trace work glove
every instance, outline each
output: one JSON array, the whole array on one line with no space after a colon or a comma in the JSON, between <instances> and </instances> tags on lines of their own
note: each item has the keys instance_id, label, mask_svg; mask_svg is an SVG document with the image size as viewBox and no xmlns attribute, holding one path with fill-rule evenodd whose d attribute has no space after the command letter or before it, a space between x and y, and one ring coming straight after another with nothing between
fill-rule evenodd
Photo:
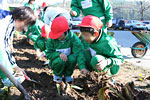
<instances>
[{"instance_id":1,"label":"work glove","mask_svg":"<svg viewBox=\"0 0 150 100\"><path fill-rule=\"evenodd\" d=\"M106 58L102 56L101 57L96 65L97 70L101 71L104 70L105 67L111 64L111 60L108 58Z\"/></svg>"},{"instance_id":2,"label":"work glove","mask_svg":"<svg viewBox=\"0 0 150 100\"><path fill-rule=\"evenodd\" d=\"M43 53L39 50L41 49L36 49L36 56L38 57L42 57Z\"/></svg>"}]
</instances>

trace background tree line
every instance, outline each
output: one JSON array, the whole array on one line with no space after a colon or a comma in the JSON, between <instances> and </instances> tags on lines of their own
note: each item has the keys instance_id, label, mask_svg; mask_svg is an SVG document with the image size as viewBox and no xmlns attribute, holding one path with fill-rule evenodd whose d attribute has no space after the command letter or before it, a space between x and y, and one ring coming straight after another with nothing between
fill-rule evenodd
<instances>
[{"instance_id":1,"label":"background tree line","mask_svg":"<svg viewBox=\"0 0 150 100\"><path fill-rule=\"evenodd\" d=\"M110 0L110 2L113 8L114 18L118 18L119 17L129 20L150 20L150 1L148 0ZM56 6L63 7L68 10L70 10L70 8L71 0L61 0L61 2L57 4L51 6ZM11 3L25 3L23 2L28 0L26 0L8 0L10 4ZM50 2L52 0L48 0L50 4Z\"/></svg>"}]
</instances>

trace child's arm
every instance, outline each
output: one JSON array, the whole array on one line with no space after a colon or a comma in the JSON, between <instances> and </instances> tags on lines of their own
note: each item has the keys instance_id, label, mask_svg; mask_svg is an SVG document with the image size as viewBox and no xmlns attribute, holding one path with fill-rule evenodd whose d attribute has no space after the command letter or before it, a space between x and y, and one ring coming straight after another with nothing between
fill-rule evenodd
<instances>
[{"instance_id":1,"label":"child's arm","mask_svg":"<svg viewBox=\"0 0 150 100\"><path fill-rule=\"evenodd\" d=\"M104 11L104 15L106 19L106 22L112 21L113 17L113 13L111 4L110 4L109 0L100 0L101 3L102 1L102 6Z\"/></svg>"},{"instance_id":2,"label":"child's arm","mask_svg":"<svg viewBox=\"0 0 150 100\"><path fill-rule=\"evenodd\" d=\"M96 69L100 71L107 67L108 68L114 65L118 65L122 64L124 60L118 47L116 46L118 45L114 45L112 41L111 45L110 43L109 46L106 46L107 49L105 49L105 55L104 53L105 57L100 55L99 56L98 54L96 59L98 59L98 63L96 65Z\"/></svg>"},{"instance_id":3,"label":"child's arm","mask_svg":"<svg viewBox=\"0 0 150 100\"><path fill-rule=\"evenodd\" d=\"M77 34L76 36L73 32L72 35L73 33L72 46L72 51L74 56L77 57L79 54L83 49L83 47L80 40L77 36Z\"/></svg>"},{"instance_id":4,"label":"child's arm","mask_svg":"<svg viewBox=\"0 0 150 100\"><path fill-rule=\"evenodd\" d=\"M51 24L50 20L49 15L52 15L50 13L52 12L46 11L44 15L44 23L51 26L50 22Z\"/></svg>"},{"instance_id":5,"label":"child's arm","mask_svg":"<svg viewBox=\"0 0 150 100\"><path fill-rule=\"evenodd\" d=\"M40 35L41 33L41 28L39 27L37 23L33 26L32 26L36 33L36 35Z\"/></svg>"},{"instance_id":6,"label":"child's arm","mask_svg":"<svg viewBox=\"0 0 150 100\"><path fill-rule=\"evenodd\" d=\"M11 53L13 53L14 49L13 44L13 40L14 34L12 34L10 38L10 45Z\"/></svg>"},{"instance_id":7,"label":"child's arm","mask_svg":"<svg viewBox=\"0 0 150 100\"><path fill-rule=\"evenodd\" d=\"M53 60L54 59L60 56L60 52L56 52L56 51L53 47L53 43L51 39L49 38L47 41L46 48L46 52L45 50L47 59Z\"/></svg>"},{"instance_id":8,"label":"child's arm","mask_svg":"<svg viewBox=\"0 0 150 100\"><path fill-rule=\"evenodd\" d=\"M39 34L38 37L34 43L34 48L37 49L38 49L37 43L40 39L41 36Z\"/></svg>"},{"instance_id":9,"label":"child's arm","mask_svg":"<svg viewBox=\"0 0 150 100\"><path fill-rule=\"evenodd\" d=\"M111 62L109 66L114 65L118 65L122 64L124 60L122 56L123 55L117 55L114 57L112 57L108 58L112 61Z\"/></svg>"},{"instance_id":10,"label":"child's arm","mask_svg":"<svg viewBox=\"0 0 150 100\"><path fill-rule=\"evenodd\" d=\"M77 1L78 0L72 0L71 3L71 7L72 9L70 13L73 17L72 13L73 13L74 10L77 14L74 16L77 17L80 15L80 9L78 5L79 5Z\"/></svg>"},{"instance_id":11,"label":"child's arm","mask_svg":"<svg viewBox=\"0 0 150 100\"><path fill-rule=\"evenodd\" d=\"M84 51L84 47L79 38L74 34L75 39L73 41L73 45L72 52L73 50L73 55L77 57L78 66L80 70L85 69L86 69L85 65L86 66L85 62L86 64L86 60L83 53Z\"/></svg>"},{"instance_id":12,"label":"child's arm","mask_svg":"<svg viewBox=\"0 0 150 100\"><path fill-rule=\"evenodd\" d=\"M29 28L32 27L28 25L28 29L26 33L25 33L28 39L30 37L29 34L31 33L31 29Z\"/></svg>"},{"instance_id":13,"label":"child's arm","mask_svg":"<svg viewBox=\"0 0 150 100\"><path fill-rule=\"evenodd\" d=\"M105 50L105 55L107 55L107 57L110 61L111 60L109 64L107 65L110 66L115 65L119 65L123 63L124 60L120 50L119 47L118 47L116 42L111 41L107 44L109 44L106 51Z\"/></svg>"},{"instance_id":14,"label":"child's arm","mask_svg":"<svg viewBox=\"0 0 150 100\"><path fill-rule=\"evenodd\" d=\"M36 33L38 35L42 34L41 33L41 29L38 25L35 27Z\"/></svg>"},{"instance_id":15,"label":"child's arm","mask_svg":"<svg viewBox=\"0 0 150 100\"><path fill-rule=\"evenodd\" d=\"M84 56L84 48L83 51L80 52L78 58L77 57L78 66L80 70L85 69L86 69L86 58Z\"/></svg>"},{"instance_id":16,"label":"child's arm","mask_svg":"<svg viewBox=\"0 0 150 100\"><path fill-rule=\"evenodd\" d=\"M80 70L85 69L86 69L86 60L85 55L88 51L89 53L90 48L88 43L86 42L82 36L80 38L81 42L81 46L82 50L79 54L77 61L78 62L78 66Z\"/></svg>"}]
</instances>

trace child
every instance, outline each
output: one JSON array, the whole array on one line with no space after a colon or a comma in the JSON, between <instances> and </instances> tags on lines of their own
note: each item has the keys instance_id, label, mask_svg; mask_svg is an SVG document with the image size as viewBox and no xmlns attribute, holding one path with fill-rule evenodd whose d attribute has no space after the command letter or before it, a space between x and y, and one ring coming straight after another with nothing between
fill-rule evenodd
<instances>
[{"instance_id":1,"label":"child","mask_svg":"<svg viewBox=\"0 0 150 100\"><path fill-rule=\"evenodd\" d=\"M38 10L40 10L39 15L39 20L40 18L43 23L44 21L44 8L48 6L47 5L46 2L43 2L40 9Z\"/></svg>"},{"instance_id":2,"label":"child","mask_svg":"<svg viewBox=\"0 0 150 100\"><path fill-rule=\"evenodd\" d=\"M47 40L49 35L50 29L48 25L44 25L41 29L42 32L41 35L38 36L34 44L34 48L35 48L37 52L37 56L39 56L44 55L40 53L42 52L45 53Z\"/></svg>"},{"instance_id":3,"label":"child","mask_svg":"<svg viewBox=\"0 0 150 100\"><path fill-rule=\"evenodd\" d=\"M27 25L31 25L31 26L35 24L36 17L35 19L34 13L32 9L28 7L19 7L15 9L10 14L3 16L3 17L0 21L0 27L1 35L0 44L1 42L0 51L0 63L8 69L10 73L14 75L14 76L20 83L24 81L25 77L24 79L22 68L21 70L16 63L15 59L12 54L11 51L10 44L11 46L11 38L13 37L15 30L20 32L27 28ZM11 86L13 85L11 81L7 78L5 74L0 70L0 76L2 79L3 84L6 86ZM13 74L14 73L16 74Z\"/></svg>"},{"instance_id":4,"label":"child","mask_svg":"<svg viewBox=\"0 0 150 100\"><path fill-rule=\"evenodd\" d=\"M63 9L64 8L54 7L45 7L44 12L44 23L50 26L51 27L52 22L56 17L63 16L67 19L69 24L70 24L71 19L70 15L67 10Z\"/></svg>"},{"instance_id":5,"label":"child","mask_svg":"<svg viewBox=\"0 0 150 100\"><path fill-rule=\"evenodd\" d=\"M24 4L24 6L30 7L33 11L36 11L35 0L29 0L29 2Z\"/></svg>"},{"instance_id":6,"label":"child","mask_svg":"<svg viewBox=\"0 0 150 100\"><path fill-rule=\"evenodd\" d=\"M84 16L90 15L97 16L101 21L102 19L103 25L103 29L105 32L106 34L107 32L107 27L111 27L112 25L113 14L111 5L110 4L109 0L72 0L71 5L72 10L71 11L71 15L76 17L80 15L80 10L81 10Z\"/></svg>"},{"instance_id":7,"label":"child","mask_svg":"<svg viewBox=\"0 0 150 100\"><path fill-rule=\"evenodd\" d=\"M104 34L104 31L102 31L103 24L102 24L101 20L97 17L91 15L87 15L89 16L84 17L80 25L78 25L80 28L81 33L84 39L82 39L83 44L89 44L89 45L88 49L86 46L86 50L79 55L83 57L78 59L79 67L81 71L81 72L86 73L89 71L87 70L91 71L95 70L96 71L103 71L108 72L107 75L109 76L117 74L119 70L119 66L122 62L123 64L123 58L120 51L119 47L118 47L116 42L115 39L109 36Z\"/></svg>"},{"instance_id":8,"label":"child","mask_svg":"<svg viewBox=\"0 0 150 100\"><path fill-rule=\"evenodd\" d=\"M27 38L33 40L31 41L35 42L39 34L40 36L41 34L41 29L44 24L43 22L37 19L35 24L32 26L28 26L28 29L26 33Z\"/></svg>"},{"instance_id":9,"label":"child","mask_svg":"<svg viewBox=\"0 0 150 100\"><path fill-rule=\"evenodd\" d=\"M24 6L30 7L34 12L34 14L37 19L35 25L31 26L28 26L28 28L26 34L27 38L32 40L30 40L28 41L32 43L33 41L34 43L37 38L37 36L41 34L41 28L43 25L44 24L40 22L43 22L39 20L38 17L38 10L35 3L35 0L29 0L28 3L25 3Z\"/></svg>"},{"instance_id":10,"label":"child","mask_svg":"<svg viewBox=\"0 0 150 100\"><path fill-rule=\"evenodd\" d=\"M49 33L49 37L50 37L47 42L47 50L46 55L47 57L50 61L50 65L54 73L54 82L61 83L62 81L62 77L64 77L66 81L67 82L71 83L72 82L72 78L71 76L72 74L77 61L77 57L80 52L81 52L82 48L79 47L81 47L81 43L78 37L69 30L69 27L67 19L65 17L61 16L62 17L58 17L53 20L51 28L51 32Z\"/></svg>"}]
</instances>

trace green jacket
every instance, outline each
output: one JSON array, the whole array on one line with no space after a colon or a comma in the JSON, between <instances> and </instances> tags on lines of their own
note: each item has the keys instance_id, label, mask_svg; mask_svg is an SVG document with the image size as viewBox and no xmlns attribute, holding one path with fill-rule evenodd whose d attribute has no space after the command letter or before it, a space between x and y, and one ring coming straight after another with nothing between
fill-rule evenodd
<instances>
[{"instance_id":1,"label":"green jacket","mask_svg":"<svg viewBox=\"0 0 150 100\"><path fill-rule=\"evenodd\" d=\"M67 35L66 39L62 41L60 41L57 39L50 39L50 37L47 41L46 51L46 55L48 59L53 60L57 58L57 56L58 58L61 52L62 52L66 54L67 56L72 55L74 55L71 57L77 57L78 55L83 49L81 46L82 45L80 39L73 33L69 32Z\"/></svg>"},{"instance_id":2,"label":"green jacket","mask_svg":"<svg viewBox=\"0 0 150 100\"><path fill-rule=\"evenodd\" d=\"M46 47L47 39L43 37L40 35L39 35L34 43L34 48L36 49L40 49L40 51L45 51L46 49Z\"/></svg>"},{"instance_id":3,"label":"green jacket","mask_svg":"<svg viewBox=\"0 0 150 100\"><path fill-rule=\"evenodd\" d=\"M110 36L103 33L102 32L102 36L97 39L94 43L89 44L89 48L88 45L86 44L88 44L82 37L82 42L86 48L84 49L89 49L91 53L92 56L99 55L101 55L111 60L111 64L109 65L108 66L108 67L114 65L121 65L119 64L123 63L124 60L120 50L119 47L118 47L116 42L114 38ZM82 62L78 62L79 64L79 68L82 69L87 67L85 67L86 63L85 65L85 61L84 57L81 58L80 56L80 61Z\"/></svg>"},{"instance_id":4,"label":"green jacket","mask_svg":"<svg viewBox=\"0 0 150 100\"><path fill-rule=\"evenodd\" d=\"M72 0L71 5L72 10L76 11L77 12L77 16L76 17L80 15L80 10L81 10L84 16L91 15L95 16L100 17L104 16L105 17L105 21L108 22L113 19L113 14L111 5L109 1L110 0Z\"/></svg>"},{"instance_id":5,"label":"green jacket","mask_svg":"<svg viewBox=\"0 0 150 100\"><path fill-rule=\"evenodd\" d=\"M34 11L36 11L36 8L34 4L32 5L28 4L30 3L26 3L23 5L29 7Z\"/></svg>"},{"instance_id":6,"label":"green jacket","mask_svg":"<svg viewBox=\"0 0 150 100\"><path fill-rule=\"evenodd\" d=\"M28 31L26 33L27 38L31 38L28 36L31 32L32 34L33 35L40 35L41 33L41 28L42 26L39 20L36 20L36 22L33 26L29 26L28 24ZM44 25L44 24L43 23L43 25Z\"/></svg>"}]
</instances>

